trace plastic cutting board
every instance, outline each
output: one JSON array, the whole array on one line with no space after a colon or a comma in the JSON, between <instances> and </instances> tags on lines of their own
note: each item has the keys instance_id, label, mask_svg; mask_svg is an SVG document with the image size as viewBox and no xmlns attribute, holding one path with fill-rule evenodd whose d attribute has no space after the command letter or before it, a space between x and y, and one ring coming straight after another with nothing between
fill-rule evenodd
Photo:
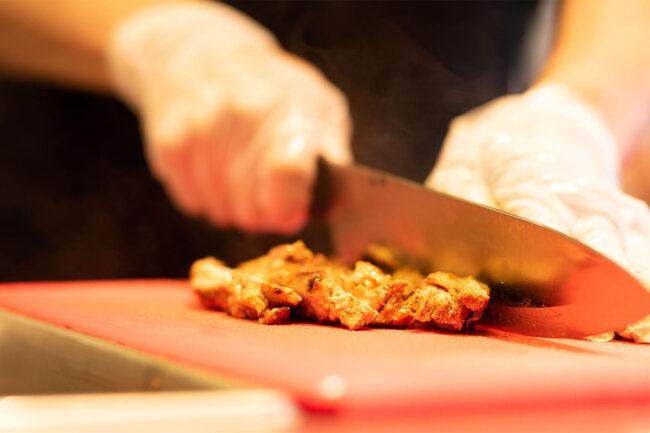
<instances>
[{"instance_id":1,"label":"plastic cutting board","mask_svg":"<svg viewBox=\"0 0 650 433\"><path fill-rule=\"evenodd\" d=\"M187 281L163 280L124 280L114 281L35 283L9 283L0 285L0 307L14 312L207 371L285 389L307 407L345 412L425 411L435 408L511 407L650 402L650 347L623 342L597 343L579 340L553 340L477 331L470 334L456 334L425 330L368 329L351 331L335 326L301 323L267 326L201 308L192 295Z\"/></svg>"}]
</instances>

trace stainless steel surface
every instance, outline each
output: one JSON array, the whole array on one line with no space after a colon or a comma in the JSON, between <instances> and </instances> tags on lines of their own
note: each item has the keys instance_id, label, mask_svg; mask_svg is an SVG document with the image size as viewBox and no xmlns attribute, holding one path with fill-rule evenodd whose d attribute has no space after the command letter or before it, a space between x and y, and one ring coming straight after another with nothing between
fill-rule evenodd
<instances>
[{"instance_id":1,"label":"stainless steel surface","mask_svg":"<svg viewBox=\"0 0 650 433\"><path fill-rule=\"evenodd\" d=\"M558 232L521 218L433 191L384 173L361 167L334 166L323 163L320 173L318 199L324 201L334 249L340 258L349 262L359 258L370 244L381 244L395 249L410 262L426 270L438 270L474 276L488 283L493 290L495 302L491 302L485 323L504 330L545 337L580 337L618 329L650 313L650 294L637 279L611 261L587 246ZM522 302L518 306L530 301L538 308L502 306L498 300L505 298Z\"/></svg>"},{"instance_id":2,"label":"stainless steel surface","mask_svg":"<svg viewBox=\"0 0 650 433\"><path fill-rule=\"evenodd\" d=\"M12 313L0 309L0 395L51 394L71 393L195 390L233 389L242 385L229 380L195 370L109 342L47 324Z\"/></svg>"},{"instance_id":3,"label":"stainless steel surface","mask_svg":"<svg viewBox=\"0 0 650 433\"><path fill-rule=\"evenodd\" d=\"M288 396L279 391L262 389L248 390L191 391L89 394L74 394L39 396L13 396L0 398L0 431L19 433L106 433L110 432L131 433L147 432L166 433L204 432L209 433L235 432L274 433L294 431L299 421L298 409Z\"/></svg>"}]
</instances>

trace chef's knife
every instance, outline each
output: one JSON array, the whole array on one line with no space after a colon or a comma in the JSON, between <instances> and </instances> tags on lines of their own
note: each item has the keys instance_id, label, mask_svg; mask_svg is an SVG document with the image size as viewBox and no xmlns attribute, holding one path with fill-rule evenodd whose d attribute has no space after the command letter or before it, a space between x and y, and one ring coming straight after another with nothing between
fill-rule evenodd
<instances>
[{"instance_id":1,"label":"chef's knife","mask_svg":"<svg viewBox=\"0 0 650 433\"><path fill-rule=\"evenodd\" d=\"M382 172L359 166L339 166L321 162L316 200L326 211L334 250L343 261L350 262L359 259L371 244L385 245L400 254L407 262L427 271L447 271L463 276L471 275L489 284L492 290L492 298L483 323L507 331L542 337L582 337L622 328L650 313L650 294L637 279L622 268L593 249L566 235L520 217L424 188L419 185Z\"/></svg>"}]
</instances>

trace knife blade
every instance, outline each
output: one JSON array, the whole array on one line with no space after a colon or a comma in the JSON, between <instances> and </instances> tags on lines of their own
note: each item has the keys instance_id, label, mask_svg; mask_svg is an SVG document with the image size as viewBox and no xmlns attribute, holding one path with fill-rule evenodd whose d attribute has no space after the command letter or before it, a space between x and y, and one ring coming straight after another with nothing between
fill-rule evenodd
<instances>
[{"instance_id":1,"label":"knife blade","mask_svg":"<svg viewBox=\"0 0 650 433\"><path fill-rule=\"evenodd\" d=\"M539 337L582 337L622 328L650 314L650 292L633 276L611 260L584 244L557 231L517 216L425 188L417 184L380 171L360 166L340 166L321 162L315 200L325 212L334 251L341 260L350 263L359 259L370 245L377 244L385 246L396 252L408 263L426 271L446 271L462 276L472 275L491 286L492 298L482 322L484 326Z\"/></svg>"}]
</instances>

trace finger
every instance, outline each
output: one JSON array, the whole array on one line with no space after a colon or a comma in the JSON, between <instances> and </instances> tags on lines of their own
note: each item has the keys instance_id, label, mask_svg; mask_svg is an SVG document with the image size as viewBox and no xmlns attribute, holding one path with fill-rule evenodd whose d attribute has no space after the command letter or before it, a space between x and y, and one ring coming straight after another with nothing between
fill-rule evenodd
<instances>
[{"instance_id":1,"label":"finger","mask_svg":"<svg viewBox=\"0 0 650 433\"><path fill-rule=\"evenodd\" d=\"M222 91L217 85L203 85L201 93L193 89L187 94L192 96L191 115L184 126L186 131L190 133L194 144L192 153L191 172L202 207L203 216L207 217L212 222L219 225L225 224L224 219L210 214L209 207L209 199L214 193L214 184L213 180L215 176L214 169L212 165L212 154L215 150L211 144L214 139L214 119L218 120L220 111L219 102L223 100Z\"/></svg>"},{"instance_id":2,"label":"finger","mask_svg":"<svg viewBox=\"0 0 650 433\"><path fill-rule=\"evenodd\" d=\"M267 117L263 121L259 118L262 114L251 117L250 112L244 111L233 117L232 135L228 137L230 152L227 181L230 209L233 225L245 230L254 232L269 231L265 226L264 212L261 208L260 198L265 180L264 175L268 161L267 155L273 144L272 139L275 121L274 117Z\"/></svg>"},{"instance_id":3,"label":"finger","mask_svg":"<svg viewBox=\"0 0 650 433\"><path fill-rule=\"evenodd\" d=\"M350 122L348 121L338 126L332 126L333 131L329 133L323 133L323 137L319 138L320 144L317 145L320 154L329 162L342 165L353 163L353 156L349 145L351 134L351 129Z\"/></svg>"},{"instance_id":4,"label":"finger","mask_svg":"<svg viewBox=\"0 0 650 433\"><path fill-rule=\"evenodd\" d=\"M639 232L635 230L631 230L625 235L623 247L628 260L635 274L645 286L645 287L650 289L650 239Z\"/></svg>"},{"instance_id":5,"label":"finger","mask_svg":"<svg viewBox=\"0 0 650 433\"><path fill-rule=\"evenodd\" d=\"M534 146L535 142L509 133L499 133L487 139L477 157L480 161L484 178L487 186L491 190L497 206L504 210L540 223L566 234L570 234L570 229L576 220L576 216L572 208L564 203L553 186L558 180L552 177L554 164L552 156L530 152L529 148Z\"/></svg>"},{"instance_id":6,"label":"finger","mask_svg":"<svg viewBox=\"0 0 650 433\"><path fill-rule=\"evenodd\" d=\"M319 154L336 163L349 163L352 159L349 144L351 128L347 103L342 93L332 86L315 68L295 57L282 55L260 64L266 76L277 77L275 92L261 92L273 96L274 104L261 114L264 120L251 144L256 156L246 158L247 172L256 175L240 182L251 192L251 200L239 203L239 212L242 219L246 219L249 227L257 226L266 231L294 233L305 224L311 200L311 190L316 170L316 158Z\"/></svg>"},{"instance_id":7,"label":"finger","mask_svg":"<svg viewBox=\"0 0 650 433\"><path fill-rule=\"evenodd\" d=\"M196 217L201 214L203 210L201 196L194 177L193 168L193 155L195 151L196 142L192 140L188 140L176 149L171 149L164 151L165 166L167 167L163 181L165 188L171 200L176 207L188 215Z\"/></svg>"},{"instance_id":8,"label":"finger","mask_svg":"<svg viewBox=\"0 0 650 433\"><path fill-rule=\"evenodd\" d=\"M575 237L615 261L636 276L640 277L639 272L649 265L643 261L650 259L650 249L646 240L637 239L638 233L622 242L620 232L610 219L602 215L596 215L580 219L573 229ZM650 320L645 324L633 325L617 333L624 338L637 341L650 338ZM596 336L597 341L604 341Z\"/></svg>"},{"instance_id":9,"label":"finger","mask_svg":"<svg viewBox=\"0 0 650 433\"><path fill-rule=\"evenodd\" d=\"M610 258L625 268L648 286L648 274L650 263L650 244L646 238L636 231L627 231L622 240L621 227L616 227L610 219L602 215L596 215L586 218L581 218L574 228L574 236ZM645 341L650 343L650 320L647 319L638 323L629 326L625 329L616 332L624 338L640 342Z\"/></svg>"},{"instance_id":10,"label":"finger","mask_svg":"<svg viewBox=\"0 0 650 433\"><path fill-rule=\"evenodd\" d=\"M250 228L251 211L245 208L252 193L248 184L256 174L252 169L253 163L249 160L255 157L254 152L250 145L251 140L259 126L260 113L265 111L274 90L267 80L260 78L258 69L249 64L252 60L245 56L237 61L222 66L227 72L218 83L210 82L200 87L195 96L195 115L198 120L196 130L202 133L202 151L197 154L196 164L206 216L212 222L222 226L231 224L246 229Z\"/></svg>"},{"instance_id":11,"label":"finger","mask_svg":"<svg viewBox=\"0 0 650 433\"><path fill-rule=\"evenodd\" d=\"M475 113L469 116L464 116L453 121L444 142L442 151L433 169L425 181L426 187L485 205L496 207L496 203L483 177L476 154L476 150L480 137L473 125L472 119L479 114Z\"/></svg>"},{"instance_id":12,"label":"finger","mask_svg":"<svg viewBox=\"0 0 650 433\"><path fill-rule=\"evenodd\" d=\"M551 188L543 183L539 184L535 182L522 179L516 182L509 179L505 182L500 182L499 185L494 185L494 178L491 183L486 181L486 185L491 186L492 196L495 204L498 208L542 224L566 234L571 234L570 230L576 219L574 212L557 196ZM502 177L511 176L506 173Z\"/></svg>"},{"instance_id":13,"label":"finger","mask_svg":"<svg viewBox=\"0 0 650 433\"><path fill-rule=\"evenodd\" d=\"M491 193L474 167L459 161L459 163L441 168L435 168L428 177L425 182L425 186L431 189L449 194L458 197L488 206L497 207L498 206Z\"/></svg>"},{"instance_id":14,"label":"finger","mask_svg":"<svg viewBox=\"0 0 650 433\"><path fill-rule=\"evenodd\" d=\"M621 194L628 200L628 207L635 216L633 223L633 226L640 236L644 237L650 243L650 208L646 202L626 194Z\"/></svg>"},{"instance_id":15,"label":"finger","mask_svg":"<svg viewBox=\"0 0 650 433\"><path fill-rule=\"evenodd\" d=\"M624 245L625 252L635 273L647 288L650 288L650 240L638 231L634 230L628 233L625 240ZM618 331L619 335L624 338L639 343L650 343L650 316L630 325L623 330Z\"/></svg>"},{"instance_id":16,"label":"finger","mask_svg":"<svg viewBox=\"0 0 650 433\"><path fill-rule=\"evenodd\" d=\"M232 224L237 227L246 231L253 232L261 231L263 227L258 204L260 170L258 161L261 152L248 151L237 154L237 158L232 158L229 166L227 182Z\"/></svg>"},{"instance_id":17,"label":"finger","mask_svg":"<svg viewBox=\"0 0 650 433\"><path fill-rule=\"evenodd\" d=\"M144 125L147 161L155 177L160 180L168 195L177 208L190 215L197 216L201 211L201 201L192 174L192 155L194 151L194 140L190 135L187 126L190 122L191 116L190 104L182 98L175 104L167 104L163 110L159 110L158 106L154 106L144 113Z\"/></svg>"},{"instance_id":18,"label":"finger","mask_svg":"<svg viewBox=\"0 0 650 433\"><path fill-rule=\"evenodd\" d=\"M169 198L178 209L191 216L198 216L202 209L200 195L193 178L192 170L193 148L195 144L193 138L188 138L174 144L164 143L149 143L148 161L156 178L161 182Z\"/></svg>"},{"instance_id":19,"label":"finger","mask_svg":"<svg viewBox=\"0 0 650 433\"><path fill-rule=\"evenodd\" d=\"M620 336L626 339L633 341L637 343L650 343L650 316L649 316L635 323L630 325L623 330L617 332Z\"/></svg>"},{"instance_id":20,"label":"finger","mask_svg":"<svg viewBox=\"0 0 650 433\"><path fill-rule=\"evenodd\" d=\"M197 146L197 150L194 154L193 161L194 175L197 186L203 205L203 212L206 219L215 225L223 227L228 225L230 221L227 211L227 195L220 192L223 189L220 184L224 182L223 177L225 176L223 172L226 168L215 163L221 158L217 153L222 153L224 149L220 149L215 145L215 141L216 132L212 131L200 137Z\"/></svg>"},{"instance_id":21,"label":"finger","mask_svg":"<svg viewBox=\"0 0 650 433\"><path fill-rule=\"evenodd\" d=\"M353 160L350 144L352 133L352 123L350 118L348 105L345 97L342 92L333 86L329 85L323 89L325 93L323 98L323 102L321 107L315 118L316 122L311 137L320 139L315 145L319 148L319 152L324 158L333 163L340 164L350 164Z\"/></svg>"},{"instance_id":22,"label":"finger","mask_svg":"<svg viewBox=\"0 0 650 433\"><path fill-rule=\"evenodd\" d=\"M280 233L289 234L296 233L306 224L311 200L311 192L315 168L315 163L313 169L308 171L287 165L273 165L268 167L260 193L260 199L265 229Z\"/></svg>"},{"instance_id":23,"label":"finger","mask_svg":"<svg viewBox=\"0 0 650 433\"><path fill-rule=\"evenodd\" d=\"M610 341L615 338L616 334L612 331L607 331L609 332L604 332L600 334L584 337L587 340L595 342L606 342Z\"/></svg>"},{"instance_id":24,"label":"finger","mask_svg":"<svg viewBox=\"0 0 650 433\"><path fill-rule=\"evenodd\" d=\"M205 217L214 224L224 227L232 223L232 207L231 203L232 195L230 190L229 173L232 169L235 149L239 146L243 146L241 128L238 124L237 117L229 110L221 110L214 118L213 123L203 135L200 143L201 147L200 151L196 152L194 161L195 169L195 174L204 205Z\"/></svg>"},{"instance_id":25,"label":"finger","mask_svg":"<svg viewBox=\"0 0 650 433\"><path fill-rule=\"evenodd\" d=\"M304 100L304 94L293 96L284 112L280 114L272 134L272 141L262 172L264 180L261 184L260 203L266 226L274 231L287 234L294 234L306 224L312 199L312 191L316 173L316 160L319 154L332 163L347 164L353 160L349 144L351 133L351 125L346 100L337 89L323 81L316 90L312 90L313 100Z\"/></svg>"},{"instance_id":26,"label":"finger","mask_svg":"<svg viewBox=\"0 0 650 433\"><path fill-rule=\"evenodd\" d=\"M264 159L259 162L258 171L261 175L260 188L258 194L260 209L264 219L264 224L267 229L284 233L291 233L297 231L305 224L311 199L311 190L316 170L316 158L318 150L324 146L322 140L328 140L324 134L318 134L314 129L312 124L297 107L288 109L271 122L267 137L268 141L264 154Z\"/></svg>"},{"instance_id":27,"label":"finger","mask_svg":"<svg viewBox=\"0 0 650 433\"><path fill-rule=\"evenodd\" d=\"M250 67L238 68L236 78L232 83L230 104L227 116L230 121L227 136L221 137L228 143L226 155L227 165L226 194L228 198L230 216L232 224L247 231L257 232L271 230L265 226L264 212L261 210L260 199L263 174L267 161L268 149L273 146L273 136L274 126L277 122L278 102L284 100L283 93L287 84L278 81L277 74L272 73L276 60L267 57L259 59L245 58L242 64Z\"/></svg>"},{"instance_id":28,"label":"finger","mask_svg":"<svg viewBox=\"0 0 650 433\"><path fill-rule=\"evenodd\" d=\"M634 270L625 253L619 229L610 219L600 214L579 218L571 229L571 235L617 263L633 274Z\"/></svg>"},{"instance_id":29,"label":"finger","mask_svg":"<svg viewBox=\"0 0 650 433\"><path fill-rule=\"evenodd\" d=\"M556 195L574 211L578 217L595 214L602 214L614 222L623 235L633 229L650 240L650 211L645 203L622 192L618 188L607 185L598 185L575 182L560 182L554 181L549 186L549 190L554 190Z\"/></svg>"},{"instance_id":30,"label":"finger","mask_svg":"<svg viewBox=\"0 0 650 433\"><path fill-rule=\"evenodd\" d=\"M272 152L261 171L263 179L259 196L261 209L265 219L265 226L269 229L277 232L289 234L294 233L303 227L307 220L309 207L311 202L311 192L316 170L316 154L312 146L307 142L311 138L302 133L297 133L293 135L274 137L280 143L273 146Z\"/></svg>"}]
</instances>

